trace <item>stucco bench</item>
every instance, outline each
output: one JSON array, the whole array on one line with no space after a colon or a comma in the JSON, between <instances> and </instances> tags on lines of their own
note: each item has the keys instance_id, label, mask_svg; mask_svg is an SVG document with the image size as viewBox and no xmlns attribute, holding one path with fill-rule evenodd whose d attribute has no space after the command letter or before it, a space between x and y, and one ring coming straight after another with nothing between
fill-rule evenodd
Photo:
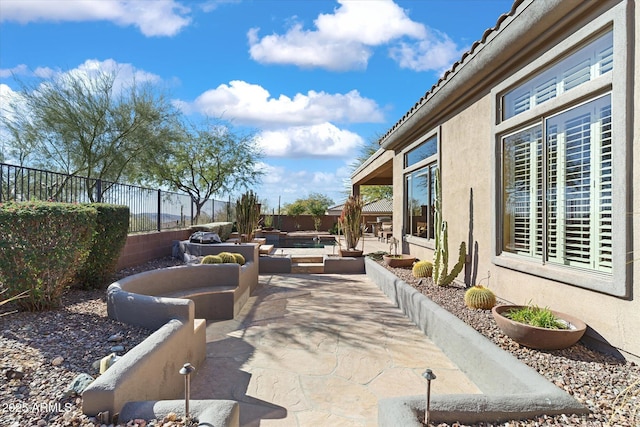
<instances>
[{"instance_id":1,"label":"stucco bench","mask_svg":"<svg viewBox=\"0 0 640 427\"><path fill-rule=\"evenodd\" d=\"M234 318L234 295L238 287L236 286L210 286L206 287L187 289L168 293L163 295L163 297L172 298L182 298L194 301L195 305L195 317L210 320L225 320Z\"/></svg>"},{"instance_id":2,"label":"stucco bench","mask_svg":"<svg viewBox=\"0 0 640 427\"><path fill-rule=\"evenodd\" d=\"M234 245L230 244L200 245L196 244L198 249L214 254L224 251L241 253L247 262L242 266L235 264L195 264L148 271L127 277L110 285L107 291L107 308L109 317L130 324L134 324L155 330L171 319L203 318L209 320L231 320L241 309L258 283L258 245ZM185 303L188 299L194 302L193 314Z\"/></svg>"}]
</instances>

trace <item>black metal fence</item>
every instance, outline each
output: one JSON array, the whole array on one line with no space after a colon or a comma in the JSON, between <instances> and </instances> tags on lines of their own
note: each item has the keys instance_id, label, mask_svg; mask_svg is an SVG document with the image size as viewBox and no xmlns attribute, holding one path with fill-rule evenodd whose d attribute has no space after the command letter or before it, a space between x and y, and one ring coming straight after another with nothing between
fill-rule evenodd
<instances>
[{"instance_id":1,"label":"black metal fence","mask_svg":"<svg viewBox=\"0 0 640 427\"><path fill-rule=\"evenodd\" d=\"M167 191L105 181L98 179L89 178L0 163L0 202L15 201L43 200L70 203L86 203L97 202L128 206L130 210L129 233L156 231L181 228L196 224L196 207L188 194ZM232 216L230 199L226 201L210 199L202 208L197 223L201 224L210 222L229 221Z\"/></svg>"}]
</instances>

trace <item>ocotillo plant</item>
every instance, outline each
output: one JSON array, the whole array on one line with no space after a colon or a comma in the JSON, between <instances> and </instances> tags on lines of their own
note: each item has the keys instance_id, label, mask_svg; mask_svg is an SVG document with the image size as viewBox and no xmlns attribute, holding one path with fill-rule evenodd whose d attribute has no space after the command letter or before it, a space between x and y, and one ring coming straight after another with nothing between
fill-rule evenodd
<instances>
[{"instance_id":1,"label":"ocotillo plant","mask_svg":"<svg viewBox=\"0 0 640 427\"><path fill-rule=\"evenodd\" d=\"M436 169L435 182L436 186L435 209L435 247L433 277L435 283L442 286L449 285L462 270L466 260L466 245L463 240L460 245L458 262L455 265L450 273L448 273L448 229L447 222L442 219L442 195L440 175L439 169Z\"/></svg>"},{"instance_id":2,"label":"ocotillo plant","mask_svg":"<svg viewBox=\"0 0 640 427\"><path fill-rule=\"evenodd\" d=\"M247 242L252 242L254 232L258 225L260 212L259 212L257 195L252 191L248 191L237 200L236 208L237 229L242 241L242 236L245 235Z\"/></svg>"}]
</instances>

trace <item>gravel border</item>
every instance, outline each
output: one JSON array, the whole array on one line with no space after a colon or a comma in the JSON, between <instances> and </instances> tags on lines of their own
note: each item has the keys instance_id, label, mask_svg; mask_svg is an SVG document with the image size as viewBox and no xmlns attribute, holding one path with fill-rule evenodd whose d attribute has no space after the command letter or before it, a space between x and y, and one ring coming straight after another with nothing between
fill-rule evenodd
<instances>
[{"instance_id":1,"label":"gravel border","mask_svg":"<svg viewBox=\"0 0 640 427\"><path fill-rule=\"evenodd\" d=\"M110 353L114 344L123 345L126 351L146 338L150 331L111 320L106 315L105 292L72 290L64 296L62 308L39 313L18 312L0 317L0 366L2 373L0 380L0 425L13 427L32 426L83 426L100 425L96 420L81 413L81 397L64 395L67 387L78 374L87 373L95 377L98 373L91 364ZM390 268L381 262L384 267L516 357L587 406L591 412L585 416L571 415L541 416L533 420L513 421L498 424L482 423L473 426L491 427L538 426L546 425L600 427L614 426L629 427L640 426L640 365L591 350L579 343L565 350L545 351L533 350L519 345L501 333L489 311L467 309L463 300L465 289L461 286L438 287L429 279L417 280L408 268ZM168 257L117 272L114 280L147 270L183 264L178 260ZM108 342L108 338L118 333L124 338L118 343ZM7 374L18 371L25 375L20 378L9 378ZM0 315L13 307L9 304L1 308ZM61 364L53 363L57 357L62 357ZM451 427L465 427L461 423Z\"/></svg>"},{"instance_id":2,"label":"gravel border","mask_svg":"<svg viewBox=\"0 0 640 427\"><path fill-rule=\"evenodd\" d=\"M464 295L465 289L462 285L436 286L431 279L418 279L414 277L410 268L392 268L378 260L379 264L488 338L502 349L509 352L590 409L590 413L586 415L567 414L556 416L541 416L534 420L514 420L504 423L480 423L473 426L536 426L547 425L600 427L609 426L640 427L640 366L631 361L625 361L587 348L580 342L569 348L561 350L545 351L531 349L521 346L502 333L495 323L490 310L477 310L467 308L464 303ZM455 426L464 427L464 424L452 424ZM443 427L449 424L438 424Z\"/></svg>"}]
</instances>

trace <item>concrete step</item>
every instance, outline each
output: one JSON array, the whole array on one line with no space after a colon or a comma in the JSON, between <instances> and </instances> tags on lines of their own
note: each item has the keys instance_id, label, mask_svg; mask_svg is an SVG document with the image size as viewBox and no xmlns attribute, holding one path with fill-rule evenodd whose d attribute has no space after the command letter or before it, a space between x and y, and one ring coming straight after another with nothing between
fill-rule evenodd
<instances>
[{"instance_id":1,"label":"concrete step","mask_svg":"<svg viewBox=\"0 0 640 427\"><path fill-rule=\"evenodd\" d=\"M320 274L324 273L324 264L321 262L293 262L291 268L291 273L298 274Z\"/></svg>"},{"instance_id":2,"label":"concrete step","mask_svg":"<svg viewBox=\"0 0 640 427\"><path fill-rule=\"evenodd\" d=\"M292 255L291 258L293 264L300 263L318 263L322 264L324 259L322 255Z\"/></svg>"}]
</instances>

